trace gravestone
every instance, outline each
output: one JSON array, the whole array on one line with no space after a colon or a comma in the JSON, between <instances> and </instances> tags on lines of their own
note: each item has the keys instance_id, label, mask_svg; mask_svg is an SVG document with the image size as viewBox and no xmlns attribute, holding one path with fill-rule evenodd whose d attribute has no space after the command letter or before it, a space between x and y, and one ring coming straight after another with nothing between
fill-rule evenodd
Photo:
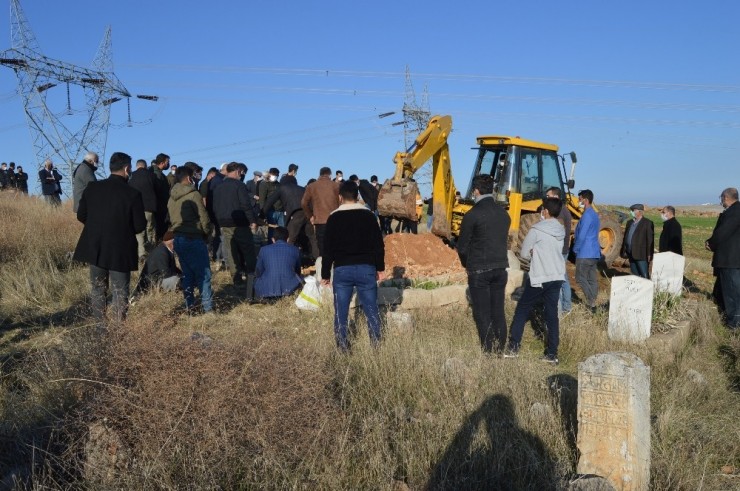
<instances>
[{"instance_id":1,"label":"gravestone","mask_svg":"<svg viewBox=\"0 0 740 491\"><path fill-rule=\"evenodd\" d=\"M609 339L627 342L639 342L650 338L654 287L652 281L639 277L630 275L612 278L609 309L608 332Z\"/></svg>"},{"instance_id":2,"label":"gravestone","mask_svg":"<svg viewBox=\"0 0 740 491\"><path fill-rule=\"evenodd\" d=\"M653 263L651 277L656 291L660 291L667 292L673 295L680 295L682 291L685 262L685 257L681 255L670 252L664 252L662 253L656 253L653 258Z\"/></svg>"},{"instance_id":3,"label":"gravestone","mask_svg":"<svg viewBox=\"0 0 740 491\"><path fill-rule=\"evenodd\" d=\"M650 467L650 370L635 354L620 352L594 355L578 365L578 423L577 444L580 455L577 468L578 474L601 476L610 481L618 491L640 491L649 489Z\"/></svg>"}]
</instances>

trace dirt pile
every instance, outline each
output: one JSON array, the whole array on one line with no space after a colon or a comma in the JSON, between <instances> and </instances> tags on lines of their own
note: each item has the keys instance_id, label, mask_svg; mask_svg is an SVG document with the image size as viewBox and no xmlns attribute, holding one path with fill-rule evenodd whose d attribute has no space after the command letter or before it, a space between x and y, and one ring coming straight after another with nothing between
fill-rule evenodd
<instances>
[{"instance_id":1,"label":"dirt pile","mask_svg":"<svg viewBox=\"0 0 740 491\"><path fill-rule=\"evenodd\" d=\"M464 274L464 270L455 251L446 245L441 238L429 233L421 234L392 234L385 237L385 258L386 274L391 278L424 278L455 274Z\"/></svg>"}]
</instances>

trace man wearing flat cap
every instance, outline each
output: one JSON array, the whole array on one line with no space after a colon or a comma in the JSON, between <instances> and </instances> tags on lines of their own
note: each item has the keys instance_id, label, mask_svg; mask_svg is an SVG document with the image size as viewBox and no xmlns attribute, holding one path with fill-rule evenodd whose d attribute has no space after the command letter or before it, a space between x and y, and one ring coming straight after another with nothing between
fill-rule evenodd
<instances>
[{"instance_id":1,"label":"man wearing flat cap","mask_svg":"<svg viewBox=\"0 0 740 491\"><path fill-rule=\"evenodd\" d=\"M631 274L649 279L649 262L652 261L654 248L654 224L648 219L644 217L644 204L635 204L630 207L630 214L632 218L626 224L623 243L620 254L622 258L629 259Z\"/></svg>"}]
</instances>

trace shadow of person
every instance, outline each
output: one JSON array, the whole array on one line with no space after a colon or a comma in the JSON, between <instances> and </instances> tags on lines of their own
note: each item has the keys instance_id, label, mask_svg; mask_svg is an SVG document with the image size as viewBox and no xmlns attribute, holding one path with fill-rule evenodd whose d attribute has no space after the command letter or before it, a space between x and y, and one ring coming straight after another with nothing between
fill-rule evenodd
<instances>
[{"instance_id":1,"label":"shadow of person","mask_svg":"<svg viewBox=\"0 0 740 491\"><path fill-rule=\"evenodd\" d=\"M496 490L555 489L558 481L552 456L543 443L538 437L520 428L512 403L508 397L503 395L494 395L487 398L465 421L434 468L426 486L427 490L477 489Z\"/></svg>"},{"instance_id":2,"label":"shadow of person","mask_svg":"<svg viewBox=\"0 0 740 491\"><path fill-rule=\"evenodd\" d=\"M547 377L547 383L548 389L551 395L557 402L560 409L561 419L561 423L574 462L577 462L578 451L577 450L577 410L578 382L576 378L568 374L561 373Z\"/></svg>"}]
</instances>

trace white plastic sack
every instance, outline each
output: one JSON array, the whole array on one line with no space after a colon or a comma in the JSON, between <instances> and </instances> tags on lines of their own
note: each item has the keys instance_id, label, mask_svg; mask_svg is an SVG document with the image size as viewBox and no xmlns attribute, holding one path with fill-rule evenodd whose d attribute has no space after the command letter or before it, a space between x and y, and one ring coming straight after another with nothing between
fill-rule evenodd
<instances>
[{"instance_id":1,"label":"white plastic sack","mask_svg":"<svg viewBox=\"0 0 740 491\"><path fill-rule=\"evenodd\" d=\"M295 301L297 307L302 310L308 310L315 311L319 309L321 301L321 296L318 282L315 277L311 276L305 277L305 283L300 293Z\"/></svg>"}]
</instances>

